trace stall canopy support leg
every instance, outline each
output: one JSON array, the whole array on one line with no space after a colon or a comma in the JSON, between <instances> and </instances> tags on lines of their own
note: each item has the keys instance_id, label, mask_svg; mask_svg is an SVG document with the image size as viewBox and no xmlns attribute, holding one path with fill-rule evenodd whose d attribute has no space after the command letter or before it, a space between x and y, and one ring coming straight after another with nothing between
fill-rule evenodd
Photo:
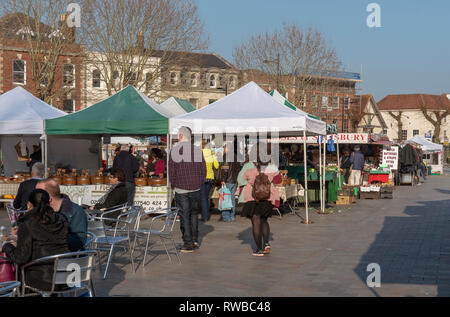
<instances>
[{"instance_id":1,"label":"stall canopy support leg","mask_svg":"<svg viewBox=\"0 0 450 317\"><path fill-rule=\"evenodd\" d=\"M311 224L315 222L309 220L308 200L308 192L307 173L307 164L306 149L307 151L306 144L306 131L303 131L303 135L304 155L304 178L305 186L304 190L306 218L306 219L301 221L301 223L306 224Z\"/></svg>"}]
</instances>

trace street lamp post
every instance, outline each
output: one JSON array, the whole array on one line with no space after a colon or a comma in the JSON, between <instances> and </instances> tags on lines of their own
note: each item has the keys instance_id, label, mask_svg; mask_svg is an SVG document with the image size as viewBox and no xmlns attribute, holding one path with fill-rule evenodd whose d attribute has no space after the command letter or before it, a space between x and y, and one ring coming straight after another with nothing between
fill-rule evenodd
<instances>
[{"instance_id":1,"label":"street lamp post","mask_svg":"<svg viewBox=\"0 0 450 317\"><path fill-rule=\"evenodd\" d=\"M265 60L262 62L267 64L270 63L276 63L277 65L277 73L276 86L278 91L280 91L279 81L280 77L280 55L278 51L277 55L277 59L275 60Z\"/></svg>"}]
</instances>

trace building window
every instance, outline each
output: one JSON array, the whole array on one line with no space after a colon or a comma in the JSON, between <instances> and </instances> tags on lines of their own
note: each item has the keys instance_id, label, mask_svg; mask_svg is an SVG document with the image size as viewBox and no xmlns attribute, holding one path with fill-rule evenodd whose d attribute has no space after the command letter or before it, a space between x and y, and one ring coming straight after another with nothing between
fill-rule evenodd
<instances>
[{"instance_id":1,"label":"building window","mask_svg":"<svg viewBox=\"0 0 450 317\"><path fill-rule=\"evenodd\" d=\"M349 109L350 101L349 99L351 98L345 97L347 98L343 98L343 105L344 109Z\"/></svg>"},{"instance_id":2,"label":"building window","mask_svg":"<svg viewBox=\"0 0 450 317\"><path fill-rule=\"evenodd\" d=\"M407 140L407 130L402 130L402 140Z\"/></svg>"},{"instance_id":3,"label":"building window","mask_svg":"<svg viewBox=\"0 0 450 317\"><path fill-rule=\"evenodd\" d=\"M322 100L321 104L322 108L324 108L328 107L328 97L326 96L322 96L322 97L321 101Z\"/></svg>"},{"instance_id":4,"label":"building window","mask_svg":"<svg viewBox=\"0 0 450 317\"><path fill-rule=\"evenodd\" d=\"M100 79L101 75L99 70L98 69L94 69L92 73L92 87L95 88L100 88L101 83Z\"/></svg>"},{"instance_id":5,"label":"building window","mask_svg":"<svg viewBox=\"0 0 450 317\"><path fill-rule=\"evenodd\" d=\"M317 96L315 95L311 95L311 107L317 107Z\"/></svg>"},{"instance_id":6,"label":"building window","mask_svg":"<svg viewBox=\"0 0 450 317\"><path fill-rule=\"evenodd\" d=\"M176 85L177 83L177 73L175 72L171 72L170 75L170 82L172 85Z\"/></svg>"},{"instance_id":7,"label":"building window","mask_svg":"<svg viewBox=\"0 0 450 317\"><path fill-rule=\"evenodd\" d=\"M22 60L14 60L13 65L13 83L16 84L22 84L22 85L26 84L26 71L25 66L26 68L26 62Z\"/></svg>"},{"instance_id":8,"label":"building window","mask_svg":"<svg viewBox=\"0 0 450 317\"><path fill-rule=\"evenodd\" d=\"M211 88L216 88L216 77L215 75L211 75L209 79L210 84L209 82L210 89Z\"/></svg>"},{"instance_id":9,"label":"building window","mask_svg":"<svg viewBox=\"0 0 450 317\"><path fill-rule=\"evenodd\" d=\"M304 108L305 106L306 108L306 95L300 95L299 98L299 106Z\"/></svg>"},{"instance_id":10,"label":"building window","mask_svg":"<svg viewBox=\"0 0 450 317\"><path fill-rule=\"evenodd\" d=\"M343 133L348 133L348 119L343 119Z\"/></svg>"},{"instance_id":11,"label":"building window","mask_svg":"<svg viewBox=\"0 0 450 317\"><path fill-rule=\"evenodd\" d=\"M197 79L197 75L196 73L192 73L190 79L190 83L191 87L196 87L197 85L198 80Z\"/></svg>"},{"instance_id":12,"label":"building window","mask_svg":"<svg viewBox=\"0 0 450 317\"><path fill-rule=\"evenodd\" d=\"M134 86L136 84L138 75L136 72L131 72L130 74L129 72L129 76L128 85L130 85Z\"/></svg>"},{"instance_id":13,"label":"building window","mask_svg":"<svg viewBox=\"0 0 450 317\"><path fill-rule=\"evenodd\" d=\"M387 135L387 129L384 129L383 132L384 135Z\"/></svg>"},{"instance_id":14,"label":"building window","mask_svg":"<svg viewBox=\"0 0 450 317\"><path fill-rule=\"evenodd\" d=\"M70 113L74 112L74 100L70 99L64 99L63 102L63 111Z\"/></svg>"},{"instance_id":15,"label":"building window","mask_svg":"<svg viewBox=\"0 0 450 317\"><path fill-rule=\"evenodd\" d=\"M337 96L333 97L332 98L332 107L335 109L339 109L339 97Z\"/></svg>"},{"instance_id":16,"label":"building window","mask_svg":"<svg viewBox=\"0 0 450 317\"><path fill-rule=\"evenodd\" d=\"M148 72L147 74L146 72L145 81L145 86L147 91L151 90L152 86L152 73Z\"/></svg>"},{"instance_id":17,"label":"building window","mask_svg":"<svg viewBox=\"0 0 450 317\"><path fill-rule=\"evenodd\" d=\"M118 86L119 77L119 73L116 69L114 72L113 70L112 77L111 85L114 89L115 88Z\"/></svg>"},{"instance_id":18,"label":"building window","mask_svg":"<svg viewBox=\"0 0 450 317\"><path fill-rule=\"evenodd\" d=\"M212 103L218 100L214 99L209 99L209 104L213 104Z\"/></svg>"},{"instance_id":19,"label":"building window","mask_svg":"<svg viewBox=\"0 0 450 317\"><path fill-rule=\"evenodd\" d=\"M192 98L188 100L190 101L189 102L197 109L197 105L198 99Z\"/></svg>"},{"instance_id":20,"label":"building window","mask_svg":"<svg viewBox=\"0 0 450 317\"><path fill-rule=\"evenodd\" d=\"M413 136L418 135L419 135L419 130L413 130Z\"/></svg>"},{"instance_id":21,"label":"building window","mask_svg":"<svg viewBox=\"0 0 450 317\"><path fill-rule=\"evenodd\" d=\"M49 68L48 70L49 65L43 62L41 62L40 65L40 85L43 86L47 86L48 84L50 72L49 74Z\"/></svg>"},{"instance_id":22,"label":"building window","mask_svg":"<svg viewBox=\"0 0 450 317\"><path fill-rule=\"evenodd\" d=\"M63 85L67 87L75 87L74 72L74 66L71 64L64 64L63 69Z\"/></svg>"},{"instance_id":23,"label":"building window","mask_svg":"<svg viewBox=\"0 0 450 317\"><path fill-rule=\"evenodd\" d=\"M230 89L235 89L235 80L233 76L230 76L229 81L229 85L228 85Z\"/></svg>"}]
</instances>

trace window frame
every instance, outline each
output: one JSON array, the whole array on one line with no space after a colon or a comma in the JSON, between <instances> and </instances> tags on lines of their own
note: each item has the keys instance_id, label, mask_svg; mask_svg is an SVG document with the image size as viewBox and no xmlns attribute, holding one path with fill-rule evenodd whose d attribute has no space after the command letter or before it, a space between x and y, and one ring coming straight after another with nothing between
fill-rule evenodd
<instances>
[{"instance_id":1,"label":"window frame","mask_svg":"<svg viewBox=\"0 0 450 317\"><path fill-rule=\"evenodd\" d=\"M402 135L401 136L402 140L407 140L408 132L408 130L402 130Z\"/></svg>"},{"instance_id":2,"label":"window frame","mask_svg":"<svg viewBox=\"0 0 450 317\"><path fill-rule=\"evenodd\" d=\"M66 113L71 113L75 112L75 100L73 99L65 98L64 100L63 98L63 111L68 112ZM67 111L65 106L64 103L67 101L71 101L72 103L72 110L69 112Z\"/></svg>"},{"instance_id":3,"label":"window frame","mask_svg":"<svg viewBox=\"0 0 450 317\"><path fill-rule=\"evenodd\" d=\"M92 88L101 88L101 73L99 69L96 68L92 70ZM95 81L98 80L98 86L96 86L94 85L94 81ZM98 78L95 78L97 77L93 75L95 74L93 73L98 72Z\"/></svg>"},{"instance_id":4,"label":"window frame","mask_svg":"<svg viewBox=\"0 0 450 317\"><path fill-rule=\"evenodd\" d=\"M209 77L209 88L217 88L217 79L215 74L211 74ZM213 78L215 79L213 79L214 81L214 85L211 85L212 79Z\"/></svg>"},{"instance_id":5,"label":"window frame","mask_svg":"<svg viewBox=\"0 0 450 317\"><path fill-rule=\"evenodd\" d=\"M15 59L14 61L13 59L13 66L12 70L13 76L13 81L12 79L13 84L18 85L26 85L26 79L27 81L26 74L26 60L19 59ZM23 62L23 69L22 71L18 71L14 70L17 61ZM18 73L23 74L23 83L15 81L15 74Z\"/></svg>"},{"instance_id":6,"label":"window frame","mask_svg":"<svg viewBox=\"0 0 450 317\"><path fill-rule=\"evenodd\" d=\"M63 86L66 87L74 88L76 84L75 75L75 65L70 63L65 63L63 66ZM67 84L66 81L66 77L67 77L65 68L67 67L65 66L71 66L72 68L72 73L71 78L72 76L72 81L71 85Z\"/></svg>"}]
</instances>

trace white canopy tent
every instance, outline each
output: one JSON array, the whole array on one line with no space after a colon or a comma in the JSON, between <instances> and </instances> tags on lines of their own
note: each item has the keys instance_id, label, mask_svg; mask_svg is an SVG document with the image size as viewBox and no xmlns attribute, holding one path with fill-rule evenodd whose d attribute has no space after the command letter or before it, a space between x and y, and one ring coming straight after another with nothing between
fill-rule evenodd
<instances>
[{"instance_id":1,"label":"white canopy tent","mask_svg":"<svg viewBox=\"0 0 450 317\"><path fill-rule=\"evenodd\" d=\"M443 174L443 158L444 154L442 145L434 143L419 136L420 135L416 135L412 138L407 140L406 143L411 143L420 145L420 146L426 157L424 161L427 165L431 166L432 172L438 172Z\"/></svg>"},{"instance_id":2,"label":"white canopy tent","mask_svg":"<svg viewBox=\"0 0 450 317\"><path fill-rule=\"evenodd\" d=\"M21 87L17 87L0 96L0 146L2 153L2 158L5 165L5 175L10 176L17 172L26 172L29 170L25 161L19 161L14 146L22 139L25 143L31 155L32 152L32 145L36 145L40 143L40 138L44 131L44 120L64 116L66 113L49 105L33 95Z\"/></svg>"},{"instance_id":3,"label":"white canopy tent","mask_svg":"<svg viewBox=\"0 0 450 317\"><path fill-rule=\"evenodd\" d=\"M263 132L275 132L282 136L303 136L305 141L307 135L326 135L326 123L322 121L308 117L307 114L303 114L295 111L278 102L254 82L251 82L227 96L205 107L187 114L169 119L169 131L171 135L175 135L180 127L185 126L190 128L194 134L218 134L222 133L237 134L245 134ZM309 223L308 214L307 183L307 172L305 174L306 223ZM304 142L305 149L304 154L305 170L306 172L306 142Z\"/></svg>"}]
</instances>

